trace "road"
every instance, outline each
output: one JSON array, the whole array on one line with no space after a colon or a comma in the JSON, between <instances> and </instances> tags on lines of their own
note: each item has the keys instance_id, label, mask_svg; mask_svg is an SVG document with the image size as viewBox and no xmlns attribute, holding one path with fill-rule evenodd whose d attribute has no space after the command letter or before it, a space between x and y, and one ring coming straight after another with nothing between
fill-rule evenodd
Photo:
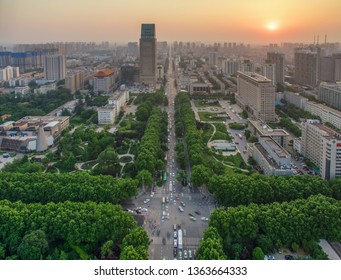
<instances>
[{"instance_id":1,"label":"road","mask_svg":"<svg viewBox=\"0 0 341 280\"><path fill-rule=\"evenodd\" d=\"M183 255L184 251L190 250L194 253L198 246L204 231L208 226L208 220L202 220L202 217L208 218L215 207L212 198L204 197L198 189L193 190L188 187L184 187L176 181L178 167L176 161L176 154L174 149L176 144L176 140L174 122L174 101L177 91L174 85L174 76L172 66L172 56L170 51L169 68L167 75L167 84L165 88L169 103L167 110L169 125L167 161L167 180L161 188L158 188L153 195L150 191L142 195L134 200L134 207L139 207L146 208L147 211L141 214L146 216L144 226L152 242L149 247L149 258L154 260L171 259L179 258L179 254ZM173 225L178 225L181 229L183 233L183 250L174 249L174 234ZM179 211L180 202L184 203L183 212ZM193 215L196 219L195 221L191 220L189 214ZM194 213L199 211L200 215ZM161 202L165 199L165 203ZM146 199L151 200L146 202Z\"/></svg>"}]
</instances>

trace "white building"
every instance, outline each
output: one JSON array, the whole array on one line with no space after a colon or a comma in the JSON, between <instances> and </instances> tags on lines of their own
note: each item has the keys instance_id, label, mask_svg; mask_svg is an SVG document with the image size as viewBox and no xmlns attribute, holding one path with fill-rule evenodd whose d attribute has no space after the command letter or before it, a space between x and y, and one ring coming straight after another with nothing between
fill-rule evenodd
<instances>
[{"instance_id":1,"label":"white building","mask_svg":"<svg viewBox=\"0 0 341 280\"><path fill-rule=\"evenodd\" d=\"M240 62L238 60L234 59L227 59L222 61L222 69L223 73L230 76L236 74L240 67Z\"/></svg>"},{"instance_id":2,"label":"white building","mask_svg":"<svg viewBox=\"0 0 341 280\"><path fill-rule=\"evenodd\" d=\"M341 134L329 128L322 124L317 120L308 120L302 124L302 155L311 160L316 166L320 168L320 173L323 179L330 179L338 177L341 177Z\"/></svg>"},{"instance_id":3,"label":"white building","mask_svg":"<svg viewBox=\"0 0 341 280\"><path fill-rule=\"evenodd\" d=\"M30 92L30 88L27 86L23 86L25 87L15 87L15 92L16 94L19 93L23 95L24 95Z\"/></svg>"},{"instance_id":4,"label":"white building","mask_svg":"<svg viewBox=\"0 0 341 280\"><path fill-rule=\"evenodd\" d=\"M341 129L341 112L325 105L313 102L312 101L308 101L305 106L305 110L315 115L319 116L324 123L327 122L331 123L333 125L339 129Z\"/></svg>"},{"instance_id":5,"label":"white building","mask_svg":"<svg viewBox=\"0 0 341 280\"><path fill-rule=\"evenodd\" d=\"M102 125L109 124L111 125L114 124L116 117L116 106L107 104L107 105L100 108L98 108L98 123Z\"/></svg>"},{"instance_id":6,"label":"white building","mask_svg":"<svg viewBox=\"0 0 341 280\"><path fill-rule=\"evenodd\" d=\"M340 82L334 83L330 83L324 82L320 83L319 87L318 96L318 100L323 102L330 106L339 110L341 110L341 80Z\"/></svg>"},{"instance_id":7,"label":"white building","mask_svg":"<svg viewBox=\"0 0 341 280\"><path fill-rule=\"evenodd\" d=\"M118 115L121 110L126 104L129 100L129 91L125 90L118 90L114 92L113 96L111 96L108 100L108 105L116 106L115 107L116 116Z\"/></svg>"},{"instance_id":8,"label":"white building","mask_svg":"<svg viewBox=\"0 0 341 280\"><path fill-rule=\"evenodd\" d=\"M19 76L19 67L16 67L8 66L0 70L0 81L6 81L10 80L14 78L18 78Z\"/></svg>"},{"instance_id":9,"label":"white building","mask_svg":"<svg viewBox=\"0 0 341 280\"><path fill-rule=\"evenodd\" d=\"M99 93L97 92L109 93L113 88L115 84L115 78L114 71L110 69L103 69L95 74L93 78L93 84L94 92Z\"/></svg>"}]
</instances>

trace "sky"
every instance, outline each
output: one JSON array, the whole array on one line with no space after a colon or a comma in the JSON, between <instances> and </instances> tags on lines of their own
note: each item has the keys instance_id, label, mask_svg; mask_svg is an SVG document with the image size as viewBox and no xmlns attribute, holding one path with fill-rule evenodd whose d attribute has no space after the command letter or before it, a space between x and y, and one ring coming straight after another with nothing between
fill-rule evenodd
<instances>
[{"instance_id":1,"label":"sky","mask_svg":"<svg viewBox=\"0 0 341 280\"><path fill-rule=\"evenodd\" d=\"M98 1L92 0L0 0L0 44L21 43L36 43L70 41L93 41L98 42L105 41L121 43L139 41L140 35L141 23L156 23L156 36L158 41L198 41L206 43L213 42L231 42L257 44L263 44L287 42L299 42L312 43L315 35L319 35L320 42L324 42L325 34L328 42L341 42L341 0L169 0L102 0Z\"/></svg>"}]
</instances>

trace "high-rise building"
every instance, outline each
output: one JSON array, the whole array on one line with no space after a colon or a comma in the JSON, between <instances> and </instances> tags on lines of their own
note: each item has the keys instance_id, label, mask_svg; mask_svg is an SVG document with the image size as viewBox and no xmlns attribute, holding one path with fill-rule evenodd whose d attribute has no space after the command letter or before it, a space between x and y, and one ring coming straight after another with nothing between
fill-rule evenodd
<instances>
[{"instance_id":1,"label":"high-rise building","mask_svg":"<svg viewBox=\"0 0 341 280\"><path fill-rule=\"evenodd\" d=\"M211 66L217 66L218 64L218 56L217 52L209 52L208 61L208 65Z\"/></svg>"},{"instance_id":2,"label":"high-rise building","mask_svg":"<svg viewBox=\"0 0 341 280\"><path fill-rule=\"evenodd\" d=\"M259 74L251 72L243 72L239 71L237 74L237 93L236 98L237 104L241 106L245 110L251 114L257 119L259 119L264 122L271 122L275 121L275 87L271 84L271 80Z\"/></svg>"},{"instance_id":3,"label":"high-rise building","mask_svg":"<svg viewBox=\"0 0 341 280\"><path fill-rule=\"evenodd\" d=\"M318 96L318 100L322 101L328 105L333 107L339 110L341 110L341 82L333 83L322 82L319 87Z\"/></svg>"},{"instance_id":4,"label":"high-rise building","mask_svg":"<svg viewBox=\"0 0 341 280\"><path fill-rule=\"evenodd\" d=\"M227 59L222 61L222 70L224 74L228 75L232 75L236 74L239 69L240 62L238 60L234 59Z\"/></svg>"},{"instance_id":5,"label":"high-rise building","mask_svg":"<svg viewBox=\"0 0 341 280\"><path fill-rule=\"evenodd\" d=\"M157 54L155 31L155 24L142 24L141 28L140 49L140 82L150 86L155 87L156 83Z\"/></svg>"},{"instance_id":6,"label":"high-rise building","mask_svg":"<svg viewBox=\"0 0 341 280\"><path fill-rule=\"evenodd\" d=\"M321 75L321 81L333 82L337 81L341 81L341 53L336 53L330 56L321 57L320 71Z\"/></svg>"},{"instance_id":7,"label":"high-rise building","mask_svg":"<svg viewBox=\"0 0 341 280\"><path fill-rule=\"evenodd\" d=\"M319 57L318 52L306 49L297 49L295 52L294 63L295 61L295 67L294 78L296 83L312 87L314 87L318 84L319 76Z\"/></svg>"},{"instance_id":8,"label":"high-rise building","mask_svg":"<svg viewBox=\"0 0 341 280\"><path fill-rule=\"evenodd\" d=\"M11 79L19 77L19 67L14 67L8 66L3 69L0 69L0 81L7 81Z\"/></svg>"},{"instance_id":9,"label":"high-rise building","mask_svg":"<svg viewBox=\"0 0 341 280\"><path fill-rule=\"evenodd\" d=\"M66 76L65 81L65 88L70 90L71 95L72 94L76 92L78 90L83 89L84 83L84 72L82 71L76 71L78 72L71 73Z\"/></svg>"},{"instance_id":10,"label":"high-rise building","mask_svg":"<svg viewBox=\"0 0 341 280\"><path fill-rule=\"evenodd\" d=\"M65 79L66 73L66 60L64 55L46 55L44 59L44 73L45 79L50 80L54 80L58 81L64 79Z\"/></svg>"},{"instance_id":11,"label":"high-rise building","mask_svg":"<svg viewBox=\"0 0 341 280\"><path fill-rule=\"evenodd\" d=\"M270 62L275 64L276 71L275 69L276 84L277 83L284 83L284 70L285 60L285 56L283 53L275 52L268 52L267 55L267 60L271 61Z\"/></svg>"},{"instance_id":12,"label":"high-rise building","mask_svg":"<svg viewBox=\"0 0 341 280\"><path fill-rule=\"evenodd\" d=\"M275 86L276 86L277 82L276 75L276 70L275 72L276 67L274 63L267 63L262 65L261 66L261 75L265 76L266 77L271 80L271 84Z\"/></svg>"},{"instance_id":13,"label":"high-rise building","mask_svg":"<svg viewBox=\"0 0 341 280\"><path fill-rule=\"evenodd\" d=\"M320 173L322 178L326 179L330 179L334 178L341 177L341 134L330 128L322 124L317 120L308 120L302 124L302 145L301 149L302 155L311 160L316 166L320 168Z\"/></svg>"}]
</instances>

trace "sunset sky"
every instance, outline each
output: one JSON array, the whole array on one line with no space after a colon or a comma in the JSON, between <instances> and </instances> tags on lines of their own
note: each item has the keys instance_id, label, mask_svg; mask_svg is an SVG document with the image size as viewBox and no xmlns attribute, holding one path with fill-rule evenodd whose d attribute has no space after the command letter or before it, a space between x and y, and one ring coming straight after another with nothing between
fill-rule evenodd
<instances>
[{"instance_id":1,"label":"sunset sky","mask_svg":"<svg viewBox=\"0 0 341 280\"><path fill-rule=\"evenodd\" d=\"M98 1L90 0L0 0L0 43L37 43L59 41L101 41L118 42L139 41L141 23L156 23L157 40L178 41L229 42L260 43L262 44L288 42L313 42L314 35L319 35L320 42L324 41L324 35L327 34L329 42L341 42L341 0L205 0L102 0Z\"/></svg>"}]
</instances>

